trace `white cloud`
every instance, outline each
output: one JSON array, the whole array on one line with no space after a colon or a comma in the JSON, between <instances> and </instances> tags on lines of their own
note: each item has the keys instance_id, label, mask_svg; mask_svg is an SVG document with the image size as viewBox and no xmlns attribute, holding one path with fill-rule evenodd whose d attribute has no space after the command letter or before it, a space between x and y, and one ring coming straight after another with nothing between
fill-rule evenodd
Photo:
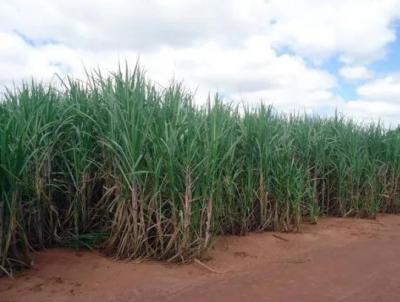
<instances>
[{"instance_id":1,"label":"white cloud","mask_svg":"<svg viewBox=\"0 0 400 302\"><path fill-rule=\"evenodd\" d=\"M365 123L374 122L378 122L382 123L385 127L396 128L400 123L400 104L389 103L384 101L374 100L359 100L351 101L344 103L342 107L338 107L348 116L357 121Z\"/></svg>"},{"instance_id":2,"label":"white cloud","mask_svg":"<svg viewBox=\"0 0 400 302\"><path fill-rule=\"evenodd\" d=\"M184 49L179 51L169 49L161 52L164 61L172 64L165 64L178 72L177 78L198 86L200 93L208 90L221 92L228 98L236 101L257 102L263 100L269 103L273 103L280 109L288 110L296 108L301 109L317 110L327 102L332 101L333 96L330 90L336 86L336 78L325 71L308 67L304 60L297 56L283 55L279 56L271 48L265 38L255 37L246 41L242 47L232 49L213 43L206 44L200 47ZM150 63L145 65L153 67ZM156 74L156 68L152 68ZM150 59L149 63L154 60Z\"/></svg>"},{"instance_id":3,"label":"white cloud","mask_svg":"<svg viewBox=\"0 0 400 302\"><path fill-rule=\"evenodd\" d=\"M104 70L115 70L118 63L127 60L133 65L138 57L151 78L164 86L173 76L178 80L183 80L190 89L198 91L197 100L203 103L208 92L220 91L227 99L253 104L263 100L284 111L303 110L310 112L333 112L335 107L354 115L361 115L391 119L397 111L390 107L397 95L397 88L390 84L390 79L373 80L374 73L363 66L383 56L389 43L396 39L392 23L400 16L400 0L339 0L335 1L321 0L263 0L243 1L239 0L203 1L197 0L149 1L99 0L95 2L72 0L49 1L3 0L0 5L0 84L7 84L34 76L38 80L51 80L56 72L82 77L84 68L100 67ZM349 81L372 80L357 89L358 99L347 103L335 92L340 90L335 75L323 69L322 65L311 65L309 60L319 63L337 56L344 65L339 74ZM382 110L366 110L381 103Z\"/></svg>"},{"instance_id":4,"label":"white cloud","mask_svg":"<svg viewBox=\"0 0 400 302\"><path fill-rule=\"evenodd\" d=\"M82 48L95 50L104 49L132 49L149 52L155 51L162 46L172 46L176 47L194 45L208 39L215 39L233 44L237 43L250 34L260 31L267 22L265 11L266 6L263 0L255 0L248 3L238 0L228 0L214 1L207 4L200 0L178 1L151 0L147 1L109 0L86 1L74 0L38 0L33 2L29 0L3 0L0 4L0 28L9 31L17 30L34 39L45 40L52 39L74 48Z\"/></svg>"},{"instance_id":5,"label":"white cloud","mask_svg":"<svg viewBox=\"0 0 400 302\"><path fill-rule=\"evenodd\" d=\"M349 81L356 81L370 79L373 77L373 72L364 66L344 66L339 70L339 74L345 79Z\"/></svg>"},{"instance_id":6,"label":"white cloud","mask_svg":"<svg viewBox=\"0 0 400 302\"><path fill-rule=\"evenodd\" d=\"M349 63L358 62L368 62L381 57L385 52L385 46L396 39L393 25L393 21L400 16L400 1L396 0L304 0L293 1L289 0L270 0L270 14L274 21L271 32L277 46L287 46L297 53L316 61L339 55L341 60Z\"/></svg>"},{"instance_id":7,"label":"white cloud","mask_svg":"<svg viewBox=\"0 0 400 302\"><path fill-rule=\"evenodd\" d=\"M340 109L345 112L348 116L352 116L358 120L371 121L376 121L381 120L385 125L394 127L400 124L400 74L392 74L378 79L372 80L362 85L357 88L358 99L343 103Z\"/></svg>"},{"instance_id":8,"label":"white cloud","mask_svg":"<svg viewBox=\"0 0 400 302\"><path fill-rule=\"evenodd\" d=\"M200 0L175 0L171 1L157 0L142 1L110 0L85 1L75 0L38 0L33 2L29 0L3 0L0 4L0 28L4 31L17 30L34 39L44 40L53 39L74 48L99 49L134 49L138 51L155 51L162 46L170 46L174 47L196 45L208 40L214 40L231 45L240 45L242 40L252 35L264 35L271 38L276 46L287 46L296 53L314 60L327 58L339 54L344 61L353 61L372 60L382 56L388 43L395 40L395 33L392 25L396 18L400 18L400 0L296 0L254 0L250 1L230 0L210 1L206 3Z\"/></svg>"},{"instance_id":9,"label":"white cloud","mask_svg":"<svg viewBox=\"0 0 400 302\"><path fill-rule=\"evenodd\" d=\"M289 111L295 108L301 110L317 110L333 100L334 95L329 91L337 85L335 77L323 70L308 67L304 60L297 56L285 55L278 56L264 37L253 37L243 42L243 46L231 48L219 43L209 42L196 47L175 48L164 46L157 52L144 53L140 57L140 61L147 71L151 79L164 86L174 77L176 81L182 81L193 91L197 91L197 101L201 103L205 102L208 93L220 92L229 100L238 102L244 100L250 103L256 103L262 100L269 103L273 103L280 109ZM0 60L0 69L15 71L11 73L5 73L0 76L0 83L11 83L12 79L21 78L29 79L31 75L40 80L50 80L56 73L63 74L67 72L79 77L84 77L84 67L89 69L100 67L106 71L114 70L120 61L136 62L139 52L131 51L91 50L73 49L65 46L51 44L34 47L26 44L21 37L15 34L0 34L0 53L9 54L11 60Z\"/></svg>"},{"instance_id":10,"label":"white cloud","mask_svg":"<svg viewBox=\"0 0 400 302\"><path fill-rule=\"evenodd\" d=\"M386 76L382 78L377 79L358 87L357 92L360 96L366 99L370 99L374 100L378 99L383 101L397 104L400 108L400 73L395 74L391 74Z\"/></svg>"}]
</instances>

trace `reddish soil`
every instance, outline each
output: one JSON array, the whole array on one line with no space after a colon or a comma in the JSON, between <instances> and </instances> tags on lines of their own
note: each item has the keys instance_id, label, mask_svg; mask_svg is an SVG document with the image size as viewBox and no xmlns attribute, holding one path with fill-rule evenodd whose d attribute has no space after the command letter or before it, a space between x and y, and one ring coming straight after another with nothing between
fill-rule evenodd
<instances>
[{"instance_id":1,"label":"reddish soil","mask_svg":"<svg viewBox=\"0 0 400 302\"><path fill-rule=\"evenodd\" d=\"M210 253L212 260L184 265L169 264L154 262L139 263L115 261L92 252L77 252L69 250L55 249L35 253L34 267L14 279L4 278L0 279L0 302L28 301L32 302L61 301L239 301L353 301L400 301L400 216L386 215L373 220L327 218L321 220L317 226L305 225L301 234L269 233L257 233L244 237L229 236L220 238L216 246Z\"/></svg>"}]
</instances>

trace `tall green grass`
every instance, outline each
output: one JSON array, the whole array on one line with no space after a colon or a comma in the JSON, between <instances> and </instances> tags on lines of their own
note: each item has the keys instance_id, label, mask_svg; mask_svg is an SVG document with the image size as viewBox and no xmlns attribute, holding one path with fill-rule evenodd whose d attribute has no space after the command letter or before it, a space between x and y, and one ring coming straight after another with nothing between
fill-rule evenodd
<instances>
[{"instance_id":1,"label":"tall green grass","mask_svg":"<svg viewBox=\"0 0 400 302\"><path fill-rule=\"evenodd\" d=\"M372 217L381 212L396 213L400 208L400 132L386 130L379 125L361 126L338 115L328 119L299 115L282 115L261 104L256 109L240 108L226 104L217 97L208 101L206 107L195 106L191 95L180 85L173 84L165 89L158 88L146 79L137 66L133 71L121 70L104 77L99 73L90 74L85 82L69 79L62 83L62 89L33 83L6 93L0 105L0 270L8 274L29 265L32 250L53 246L64 246L94 248L116 258L147 258L186 261L202 255L217 234L243 234L255 230L297 231L305 220L314 223L322 215Z\"/></svg>"}]
</instances>

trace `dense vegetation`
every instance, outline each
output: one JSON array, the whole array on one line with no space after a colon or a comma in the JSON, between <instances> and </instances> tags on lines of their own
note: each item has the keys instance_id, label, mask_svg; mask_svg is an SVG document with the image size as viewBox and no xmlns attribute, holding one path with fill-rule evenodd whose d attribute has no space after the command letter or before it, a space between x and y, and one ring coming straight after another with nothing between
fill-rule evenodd
<instances>
[{"instance_id":1,"label":"dense vegetation","mask_svg":"<svg viewBox=\"0 0 400 302\"><path fill-rule=\"evenodd\" d=\"M397 131L388 132L379 125L361 126L338 116L328 119L296 115L288 116L277 114L269 107L261 105L256 109L238 108L224 103L216 97L203 107L195 106L190 95L178 84L160 90L144 79L137 67L133 72L123 70L103 78L98 72L88 76L88 81L67 80L61 90L34 83L6 93L0 104L0 270L9 273L30 264L30 251L51 246L86 247L100 249L106 254L119 258L148 258L182 261L200 257L216 234L242 234L255 230L298 231L303 221L315 222L320 215L373 217L379 212L397 212L400 208L400 135Z\"/></svg>"}]
</instances>

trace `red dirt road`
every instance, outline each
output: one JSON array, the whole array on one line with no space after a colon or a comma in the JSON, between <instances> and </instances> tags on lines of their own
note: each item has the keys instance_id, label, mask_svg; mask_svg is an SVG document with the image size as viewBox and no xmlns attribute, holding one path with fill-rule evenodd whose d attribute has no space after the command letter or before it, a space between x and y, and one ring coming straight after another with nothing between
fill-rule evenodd
<instances>
[{"instance_id":1,"label":"red dirt road","mask_svg":"<svg viewBox=\"0 0 400 302\"><path fill-rule=\"evenodd\" d=\"M12 280L7 278L0 279L0 302L28 301L32 302L61 301L222 301L308 301L350 301L354 302L383 301L400 301L400 216L387 215L371 220L326 218L321 220L317 226L305 225L302 234L264 233L254 234L244 237L226 237L220 238L214 250L209 253L213 260L185 265L178 265L152 262L140 263L114 261L92 252L77 252L65 250L49 250L36 253L34 267ZM206 269L203 264L214 270Z\"/></svg>"}]
</instances>

